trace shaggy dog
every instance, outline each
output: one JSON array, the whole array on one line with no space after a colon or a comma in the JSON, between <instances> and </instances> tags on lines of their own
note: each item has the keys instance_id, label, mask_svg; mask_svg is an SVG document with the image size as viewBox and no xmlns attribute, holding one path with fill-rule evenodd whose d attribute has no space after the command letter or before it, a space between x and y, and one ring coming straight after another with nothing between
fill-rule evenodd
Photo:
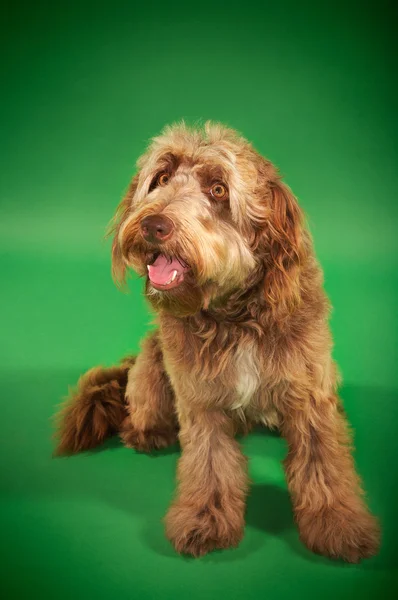
<instances>
[{"instance_id":1,"label":"shaggy dog","mask_svg":"<svg viewBox=\"0 0 398 600\"><path fill-rule=\"evenodd\" d=\"M236 546L242 538L248 481L247 462L234 436L259 423L278 429L289 445L284 467L301 540L313 551L352 562L375 555L379 545L378 523L367 509L351 453L350 435L337 392L338 374L331 356L332 343L328 325L329 304L322 287L322 276L298 202L270 162L259 155L248 142L232 130L207 122L203 129L192 130L183 123L166 128L138 161L138 170L113 220L113 276L121 284L129 267L145 278L145 294L157 314L158 330L147 337L137 358L126 359L119 367L93 369L80 379L77 390L59 415L59 455L92 448L117 432L126 446L143 452L165 447L179 440L182 452L178 467L178 491L166 518L166 533L178 552L199 556L217 548Z\"/></svg>"}]
</instances>

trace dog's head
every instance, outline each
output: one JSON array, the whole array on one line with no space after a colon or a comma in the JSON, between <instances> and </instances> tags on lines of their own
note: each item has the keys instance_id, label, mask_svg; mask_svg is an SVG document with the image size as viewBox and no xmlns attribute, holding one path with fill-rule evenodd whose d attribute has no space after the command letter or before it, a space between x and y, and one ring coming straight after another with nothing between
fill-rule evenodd
<instances>
[{"instance_id":1,"label":"dog's head","mask_svg":"<svg viewBox=\"0 0 398 600\"><path fill-rule=\"evenodd\" d=\"M195 313L213 303L219 303L231 293L260 283L264 299L273 310L290 309L299 297L299 269L305 253L304 249L301 212L291 192L281 181L274 166L258 154L249 143L233 131L217 124L207 123L203 129L192 130L183 124L167 127L161 135L153 140L148 150L137 162L138 171L116 213L112 229L114 236L112 252L114 279L122 284L128 267L146 277L146 294L156 309L164 309L181 316Z\"/></svg>"}]
</instances>

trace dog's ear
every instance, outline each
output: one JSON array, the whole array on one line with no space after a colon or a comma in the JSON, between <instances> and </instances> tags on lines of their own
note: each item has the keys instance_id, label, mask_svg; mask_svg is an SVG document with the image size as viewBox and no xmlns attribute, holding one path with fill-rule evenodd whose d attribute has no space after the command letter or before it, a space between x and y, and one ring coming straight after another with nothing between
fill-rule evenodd
<instances>
[{"instance_id":1,"label":"dog's ear","mask_svg":"<svg viewBox=\"0 0 398 600\"><path fill-rule=\"evenodd\" d=\"M120 240L120 230L131 212L133 199L138 186L138 173L133 178L124 197L117 207L115 214L108 228L106 235L108 237L113 237L111 254L112 260L112 276L117 286L123 288L126 282L126 265L123 256Z\"/></svg>"},{"instance_id":2,"label":"dog's ear","mask_svg":"<svg viewBox=\"0 0 398 600\"><path fill-rule=\"evenodd\" d=\"M266 237L265 250L265 266L264 289L265 298L272 311L274 318L281 322L301 303L300 272L306 257L306 244L304 238L303 214L296 199L290 189L277 176L268 183L270 209L267 221L263 233Z\"/></svg>"}]
</instances>

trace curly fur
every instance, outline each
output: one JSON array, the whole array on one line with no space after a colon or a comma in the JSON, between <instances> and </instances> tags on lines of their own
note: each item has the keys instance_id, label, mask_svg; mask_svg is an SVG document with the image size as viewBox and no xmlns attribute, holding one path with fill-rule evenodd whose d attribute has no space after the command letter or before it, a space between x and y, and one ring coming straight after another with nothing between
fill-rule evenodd
<instances>
[{"instance_id":1,"label":"curly fur","mask_svg":"<svg viewBox=\"0 0 398 600\"><path fill-rule=\"evenodd\" d=\"M257 153L239 134L218 124L207 123L203 129L189 129L184 123L166 128L138 161L138 171L117 211L111 227L114 280L121 286L130 267L146 278L145 292L158 317L158 331L147 338L135 363L106 371L91 371L81 380L77 392L60 415L60 451L75 452L98 444L117 430L127 446L142 450L164 447L179 438L182 450L178 468L178 491L166 518L166 533L178 552L199 556L213 549L238 545L243 534L245 503L248 487L246 461L234 436L259 422L279 429L287 441L286 477L301 538L313 551L352 562L375 555L379 542L378 523L367 509L352 457L351 439L337 393L339 379L331 355L332 342L328 325L329 302L323 290L322 275L299 204L272 164ZM189 267L175 288L159 289L148 276L147 267L160 253L171 262L174 258ZM166 216L174 225L174 234L162 243L147 242L140 227L142 219L153 214ZM222 182L228 189L228 198L218 202L211 193L213 182ZM156 185L161 171L169 174L167 185Z\"/></svg>"},{"instance_id":2,"label":"curly fur","mask_svg":"<svg viewBox=\"0 0 398 600\"><path fill-rule=\"evenodd\" d=\"M123 421L126 416L126 409L125 392L129 370L136 361L133 357L123 361L120 367L103 368L97 367L90 370L80 378L77 387L66 401L60 411L56 416L56 422L58 443L56 451L56 455L67 455L94 448L110 437L119 432Z\"/></svg>"}]
</instances>

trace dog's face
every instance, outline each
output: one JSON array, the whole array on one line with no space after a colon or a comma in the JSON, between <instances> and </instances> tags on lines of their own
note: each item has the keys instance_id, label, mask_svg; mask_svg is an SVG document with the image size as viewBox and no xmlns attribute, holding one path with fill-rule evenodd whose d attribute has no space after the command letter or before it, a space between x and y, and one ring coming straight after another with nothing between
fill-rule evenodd
<instances>
[{"instance_id":1,"label":"dog's face","mask_svg":"<svg viewBox=\"0 0 398 600\"><path fill-rule=\"evenodd\" d=\"M138 171L115 217L113 251L113 269L116 280L122 280L127 266L146 277L146 294L153 305L179 315L193 314L215 302L219 302L235 289L245 289L248 282L265 269L266 255L272 256L272 239L280 234L272 220L275 216L275 190L279 190L276 171L271 164L259 156L246 141L230 130L218 125L206 124L204 131L190 130L183 124L168 128L161 136L154 139L148 151L138 160ZM282 193L280 201L286 203Z\"/></svg>"}]
</instances>

